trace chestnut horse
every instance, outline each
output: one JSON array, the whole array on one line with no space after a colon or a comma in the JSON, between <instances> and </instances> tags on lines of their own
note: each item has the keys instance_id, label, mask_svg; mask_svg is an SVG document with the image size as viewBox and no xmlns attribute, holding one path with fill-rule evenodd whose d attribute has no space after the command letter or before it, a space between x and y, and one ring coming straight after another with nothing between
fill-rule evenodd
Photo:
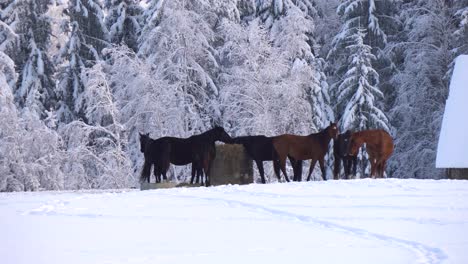
<instances>
[{"instance_id":1,"label":"chestnut horse","mask_svg":"<svg viewBox=\"0 0 468 264\"><path fill-rule=\"evenodd\" d=\"M330 125L319 133L311 134L307 136L300 136L288 134L278 136L273 138L273 144L279 159L279 163L281 170L285 176L286 180L289 182L285 167L286 159L289 156L295 160L299 161L311 159L311 163L307 180L309 181L313 170L317 161L319 161L323 180L326 180L324 161L324 157L328 150L328 146L331 139L336 139L339 133L336 123L330 123ZM298 164L293 164L294 168ZM278 179L281 176L277 175Z\"/></svg>"},{"instance_id":2,"label":"chestnut horse","mask_svg":"<svg viewBox=\"0 0 468 264\"><path fill-rule=\"evenodd\" d=\"M371 164L371 175L373 178L378 177L383 178L384 173L387 160L392 155L394 148L393 140L391 136L385 131L381 129L375 130L365 130L358 132L352 134L350 140L348 154L353 156L357 155L359 148L366 142L366 148Z\"/></svg>"}]
</instances>

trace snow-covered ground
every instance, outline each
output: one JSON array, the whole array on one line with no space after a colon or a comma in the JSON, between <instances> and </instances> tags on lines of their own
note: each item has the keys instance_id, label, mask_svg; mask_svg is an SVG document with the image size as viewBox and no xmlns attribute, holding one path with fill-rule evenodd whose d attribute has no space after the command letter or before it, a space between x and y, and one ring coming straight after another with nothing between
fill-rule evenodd
<instances>
[{"instance_id":1,"label":"snow-covered ground","mask_svg":"<svg viewBox=\"0 0 468 264\"><path fill-rule=\"evenodd\" d=\"M0 263L204 263L393 263L468 263L468 181L428 180L365 180L359 180L237 186L229 186L171 189L148 191L60 192L0 193Z\"/></svg>"}]
</instances>

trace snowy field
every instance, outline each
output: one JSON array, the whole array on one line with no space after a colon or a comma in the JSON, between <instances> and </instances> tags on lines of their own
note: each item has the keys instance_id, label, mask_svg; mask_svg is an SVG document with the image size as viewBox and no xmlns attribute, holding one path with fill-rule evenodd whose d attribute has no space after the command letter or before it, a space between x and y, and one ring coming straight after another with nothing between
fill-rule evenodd
<instances>
[{"instance_id":1,"label":"snowy field","mask_svg":"<svg viewBox=\"0 0 468 264\"><path fill-rule=\"evenodd\" d=\"M0 193L0 249L1 263L194 263L408 263L468 263L468 181L400 180L366 180L359 180L237 186L186 188L146 191L129 190L125 191L6 193Z\"/></svg>"}]
</instances>

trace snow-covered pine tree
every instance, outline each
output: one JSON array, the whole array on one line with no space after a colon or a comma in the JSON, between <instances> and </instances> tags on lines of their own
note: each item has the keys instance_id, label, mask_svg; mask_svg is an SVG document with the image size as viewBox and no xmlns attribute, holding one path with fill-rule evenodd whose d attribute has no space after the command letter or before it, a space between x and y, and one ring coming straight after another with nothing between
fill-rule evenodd
<instances>
[{"instance_id":1,"label":"snow-covered pine tree","mask_svg":"<svg viewBox=\"0 0 468 264\"><path fill-rule=\"evenodd\" d=\"M60 99L58 110L57 112L59 120L64 123L68 123L79 118L84 119L84 112L79 103L79 99L83 92L84 86L81 77L81 71L86 67L80 53L83 38L80 31L78 23L75 21L70 24L71 28L71 32L69 34L68 42L62 47L59 61L57 77L59 81L57 85L57 92Z\"/></svg>"},{"instance_id":2,"label":"snow-covered pine tree","mask_svg":"<svg viewBox=\"0 0 468 264\"><path fill-rule=\"evenodd\" d=\"M106 0L105 5L108 11L108 14L105 19L106 24L109 31L109 38L111 42L119 45L124 44L126 45L136 52L138 48L138 40L141 30L140 21L143 9L142 8L137 0Z\"/></svg>"},{"instance_id":3,"label":"snow-covered pine tree","mask_svg":"<svg viewBox=\"0 0 468 264\"><path fill-rule=\"evenodd\" d=\"M60 167L61 163L60 146L60 139L55 131L46 126L35 111L31 111L27 106L22 109L22 114L18 111L14 101L12 90L15 89L16 75L14 68L14 62L4 53L0 50L0 121L0 159L0 191L33 191L41 189L57 190L63 188L63 179Z\"/></svg>"},{"instance_id":4,"label":"snow-covered pine tree","mask_svg":"<svg viewBox=\"0 0 468 264\"><path fill-rule=\"evenodd\" d=\"M275 135L288 132L295 133L309 133L312 125L311 108L302 85L304 80L299 77L290 74L290 66L284 52L270 44L268 32L261 24L259 19L252 20L249 25L243 26L230 20L224 19L220 24L219 32L224 44L218 50L222 67L218 82L222 88L220 91L223 119L230 127L232 133L236 135L257 134Z\"/></svg>"},{"instance_id":5,"label":"snow-covered pine tree","mask_svg":"<svg viewBox=\"0 0 468 264\"><path fill-rule=\"evenodd\" d=\"M84 1L78 0L73 0L68 3L66 13L70 18L62 26L64 33L68 34L68 41L61 49L58 61L59 69L56 75L58 80L57 90L60 100L57 113L60 121L66 123L79 119L86 120L86 116L84 112L84 105L78 102L82 102L81 97L84 90L84 86L80 73L88 67L92 67L97 61L101 60L101 50L108 45L108 32L103 20L104 18L103 11L99 1L93 0L88 0Z\"/></svg>"},{"instance_id":6,"label":"snow-covered pine tree","mask_svg":"<svg viewBox=\"0 0 468 264\"><path fill-rule=\"evenodd\" d=\"M346 48L351 37L356 34L358 30L364 29L364 44L371 46L371 52L375 57L372 61L373 68L379 73L379 78L387 85L388 78L392 75L389 69L389 62L387 55L383 51L387 42L388 37L385 30L390 31L394 26L395 22L391 17L393 5L391 1L359 0L342 0L337 8L337 12L341 19L341 28L332 41L327 57L331 67L332 72L331 77L331 82L336 83L341 81L343 76L348 69L347 64L349 56L349 50ZM379 103L379 108L384 109L384 97ZM392 88L385 85L386 93L392 93ZM343 108L337 108L338 116L343 110Z\"/></svg>"},{"instance_id":7,"label":"snow-covered pine tree","mask_svg":"<svg viewBox=\"0 0 468 264\"><path fill-rule=\"evenodd\" d=\"M177 0L175 1L166 1L162 6L160 23L152 29L146 28L146 33L142 36L138 55L144 58L155 67L155 71L163 73L159 76L176 89L180 97L179 107L186 113L184 131L189 135L204 131L215 123L219 122L220 115L219 110L215 101L219 90L212 77L219 66L216 57L215 50L212 46L214 35L212 28L216 22L203 16L211 13L210 4L204 1L197 2Z\"/></svg>"},{"instance_id":8,"label":"snow-covered pine tree","mask_svg":"<svg viewBox=\"0 0 468 264\"><path fill-rule=\"evenodd\" d=\"M20 0L16 1L7 1L1 13L1 19L20 37L15 48L7 49L6 52L14 59L17 70L20 72L17 87L14 92L16 101L21 108L26 106L35 111L43 118L47 117L45 112L56 107L56 95L54 90L55 84L53 77L54 66L49 58L47 51L50 44L51 31L50 22L47 15L49 0Z\"/></svg>"},{"instance_id":9,"label":"snow-covered pine tree","mask_svg":"<svg viewBox=\"0 0 468 264\"><path fill-rule=\"evenodd\" d=\"M127 144L127 139L124 133L124 128L120 122L120 113L116 106L106 75L103 68L103 63L99 63L91 68L87 69L82 73L85 89L81 98L85 103L85 112L88 124L81 121L74 121L63 127L62 131L65 140L67 151L64 168L67 176L66 181L66 188L77 189L86 188L121 188L135 185L135 181L131 172L131 166L130 161L124 149Z\"/></svg>"},{"instance_id":10,"label":"snow-covered pine tree","mask_svg":"<svg viewBox=\"0 0 468 264\"><path fill-rule=\"evenodd\" d=\"M132 162L136 179L141 170L144 155L140 152L139 133L150 133L151 138L158 138L164 136L179 136L183 137L191 135L186 130L186 124L187 112L180 108L183 103L180 99L187 95L182 94L175 84L170 84L168 80L161 78L163 74L162 69L155 69L152 64L147 63L144 59L137 57L135 53L127 47L123 46L106 50L106 53L109 58L109 69L107 73L109 78L109 83L112 83L112 90L118 108L121 114L121 122L125 128L125 131L128 136L128 145L126 151ZM187 170L185 176L191 174Z\"/></svg>"},{"instance_id":11,"label":"snow-covered pine tree","mask_svg":"<svg viewBox=\"0 0 468 264\"><path fill-rule=\"evenodd\" d=\"M357 131L380 128L390 132L389 122L386 116L377 105L379 99L383 99L383 93L378 89L379 79L378 74L372 66L372 62L376 58L371 52L371 47L364 43L365 29L358 29L357 32L349 37L349 44L346 48L349 55L347 63L347 70L342 78L342 81L336 84L336 99L339 107L343 107L342 116L339 121L341 132L350 129ZM359 173L361 176L367 173L366 165L367 155L364 150L358 156L362 169Z\"/></svg>"},{"instance_id":12,"label":"snow-covered pine tree","mask_svg":"<svg viewBox=\"0 0 468 264\"><path fill-rule=\"evenodd\" d=\"M398 67L398 72L392 80L393 85L398 88L397 96L390 114L393 126L396 128L395 141L396 146L394 155L389 161L389 167L394 177L437 178L443 177L443 171L434 168L437 144L445 104L448 93L449 78L448 73L455 57L457 54L455 45L457 45L456 36L457 24L453 18L456 11L451 1L414 1L405 3L401 7L401 19L404 25L405 33L400 40L392 44L391 49L402 53L403 61Z\"/></svg>"},{"instance_id":13,"label":"snow-covered pine tree","mask_svg":"<svg viewBox=\"0 0 468 264\"><path fill-rule=\"evenodd\" d=\"M167 1L163 0L150 0L146 2L148 3L147 7L143 10L141 19L143 23L140 36L138 40L139 46L143 43L152 30L158 26L161 21L163 14L164 6Z\"/></svg>"},{"instance_id":14,"label":"snow-covered pine tree","mask_svg":"<svg viewBox=\"0 0 468 264\"><path fill-rule=\"evenodd\" d=\"M271 31L271 39L273 44L280 48L280 52L285 55L290 64L290 77L292 84L303 90L302 99L310 102L311 107L310 118L303 120L296 120L298 124L305 122L304 127L295 131L289 131L289 132L310 134L312 132L316 132L325 127L328 122L333 119L333 114L329 103L328 86L322 68L324 61L316 57L313 50L315 41L313 38L314 25L313 18L307 15L295 5L290 5L272 26Z\"/></svg>"},{"instance_id":15,"label":"snow-covered pine tree","mask_svg":"<svg viewBox=\"0 0 468 264\"><path fill-rule=\"evenodd\" d=\"M454 52L458 54L468 54L468 0L460 0L454 2L454 16L457 20L457 28L454 34L457 42L457 46Z\"/></svg>"},{"instance_id":16,"label":"snow-covered pine tree","mask_svg":"<svg viewBox=\"0 0 468 264\"><path fill-rule=\"evenodd\" d=\"M13 31L9 25L0 20L0 51L5 52L3 53L9 54L13 52L12 49L14 49L17 44L18 39L19 41L19 36ZM0 12L0 16L1 18L1 14Z\"/></svg>"},{"instance_id":17,"label":"snow-covered pine tree","mask_svg":"<svg viewBox=\"0 0 468 264\"><path fill-rule=\"evenodd\" d=\"M84 60L87 66L92 65L101 58L101 53L102 49L109 46L109 33L105 24L104 18L104 14L100 0L70 0L67 10L67 13L70 18L70 23L77 22L79 31L82 38L80 53L81 56Z\"/></svg>"},{"instance_id":18,"label":"snow-covered pine tree","mask_svg":"<svg viewBox=\"0 0 468 264\"><path fill-rule=\"evenodd\" d=\"M12 92L15 87L17 77L14 68L14 62L4 53L0 50L0 118L3 122L0 122L0 153L2 153L0 156L0 191L21 191L24 189L21 183L16 178L16 173L17 163L14 162L19 160L19 151L17 141L17 134L20 129L18 113ZM4 37L5 30L8 26L4 24L0 24L2 27L2 34Z\"/></svg>"},{"instance_id":19,"label":"snow-covered pine tree","mask_svg":"<svg viewBox=\"0 0 468 264\"><path fill-rule=\"evenodd\" d=\"M387 35L381 27L379 16L383 8L383 3L378 3L381 1L369 0L342 0L337 8L337 12L343 19L343 24L339 34L333 39L332 47L329 53L337 55L347 57L346 54L340 53L340 50L347 46L348 38L352 35L356 34L358 28L361 29L365 29L366 34L364 37L364 43L373 49L373 54L376 55L375 50L383 47L383 46L387 41Z\"/></svg>"},{"instance_id":20,"label":"snow-covered pine tree","mask_svg":"<svg viewBox=\"0 0 468 264\"><path fill-rule=\"evenodd\" d=\"M339 103L345 106L340 123L343 131L351 128L358 131L367 129L380 128L389 131L388 119L385 115L376 105L378 99L380 99L384 96L378 88L378 75L372 66L372 61L376 58L371 52L371 47L364 43L365 30L361 29L349 38L350 45L346 47L349 53L348 64L348 69L344 76L342 81L337 88L337 99Z\"/></svg>"}]
</instances>

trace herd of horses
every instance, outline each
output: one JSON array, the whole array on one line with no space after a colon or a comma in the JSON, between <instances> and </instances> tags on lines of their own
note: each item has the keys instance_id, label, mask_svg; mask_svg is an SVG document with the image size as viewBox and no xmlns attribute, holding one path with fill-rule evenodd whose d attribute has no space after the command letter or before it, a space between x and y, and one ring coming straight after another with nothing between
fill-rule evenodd
<instances>
[{"instance_id":1,"label":"herd of horses","mask_svg":"<svg viewBox=\"0 0 468 264\"><path fill-rule=\"evenodd\" d=\"M317 160L319 163L323 180L326 180L324 157L328 151L330 141L334 140L333 150L335 161L333 174L334 180L339 178L342 163L344 168L344 178L348 179L349 175L356 175L357 155L360 147L365 144L371 166L371 177L383 177L387 160L393 152L394 146L391 136L385 131L380 129L355 132L350 131L340 134L337 125L331 122L326 128L319 132L305 136L287 134L271 137L261 135L237 137L233 138L221 127L217 126L201 134L186 138L166 137L155 139L150 138L148 134L140 134L140 147L145 159L140 180L150 182L152 166L157 183L167 179L167 174L170 164L181 165L192 164L191 184L202 182L205 175L205 185L210 186L210 167L216 156L215 142L220 141L226 144L239 144L243 145L247 153L257 165L262 183L266 183L264 172L263 161L272 161L275 174L280 182L281 180L280 170L283 174L286 181L290 181L286 169L286 159L289 159L293 169L293 181L302 181L302 161L311 160L307 181L309 181Z\"/></svg>"}]
</instances>

